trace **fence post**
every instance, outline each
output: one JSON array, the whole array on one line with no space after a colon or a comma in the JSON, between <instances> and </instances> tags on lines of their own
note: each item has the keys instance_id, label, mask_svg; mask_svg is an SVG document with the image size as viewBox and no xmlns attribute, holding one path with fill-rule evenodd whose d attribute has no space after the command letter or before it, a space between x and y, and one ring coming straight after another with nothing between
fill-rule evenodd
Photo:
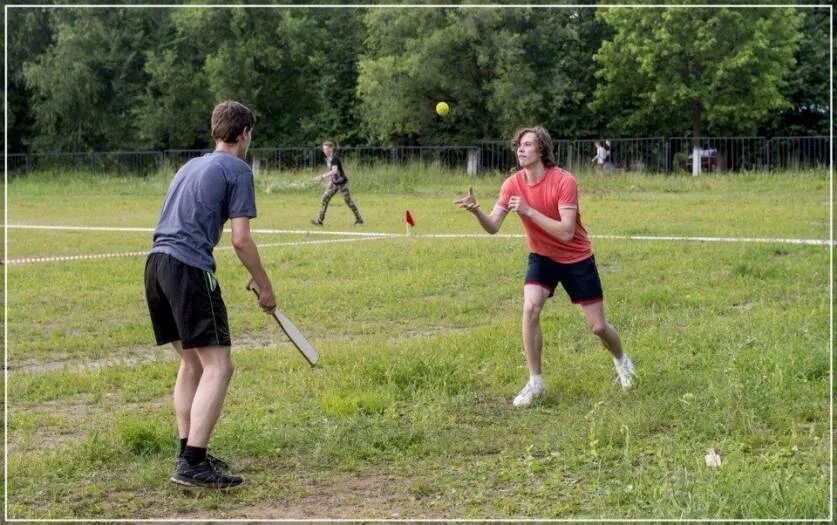
<instances>
[{"instance_id":1,"label":"fence post","mask_svg":"<svg viewBox=\"0 0 837 525\"><path fill-rule=\"evenodd\" d=\"M479 170L480 166L480 148L472 148L467 150L467 166L466 171L468 175L476 175Z\"/></svg>"},{"instance_id":2,"label":"fence post","mask_svg":"<svg viewBox=\"0 0 837 525\"><path fill-rule=\"evenodd\" d=\"M573 160L574 158L574 151L577 146L577 142L574 140L567 142L567 154L566 165L568 170L574 173L576 172Z\"/></svg>"},{"instance_id":3,"label":"fence post","mask_svg":"<svg viewBox=\"0 0 837 525\"><path fill-rule=\"evenodd\" d=\"M767 172L772 171L771 158L771 142L775 139L771 139L765 142L765 160L764 164Z\"/></svg>"}]
</instances>

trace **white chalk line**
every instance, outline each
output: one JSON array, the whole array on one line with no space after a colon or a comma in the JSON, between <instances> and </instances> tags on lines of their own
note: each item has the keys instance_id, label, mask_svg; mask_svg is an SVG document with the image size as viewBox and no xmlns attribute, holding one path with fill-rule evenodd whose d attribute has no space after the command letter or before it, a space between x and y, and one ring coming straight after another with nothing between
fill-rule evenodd
<instances>
[{"instance_id":1,"label":"white chalk line","mask_svg":"<svg viewBox=\"0 0 837 525\"><path fill-rule=\"evenodd\" d=\"M21 229L42 230L65 231L94 231L127 232L136 232L153 233L155 228L125 227L82 226L44 225L9 224L7 229ZM396 237L403 234L376 232L352 231L332 231L320 229L314 230L295 230L273 229L251 229L252 233L273 234L319 235L351 236L366 237ZM231 231L228 227L224 232L231 233Z\"/></svg>"},{"instance_id":2,"label":"white chalk line","mask_svg":"<svg viewBox=\"0 0 837 525\"><path fill-rule=\"evenodd\" d=\"M827 246L837 244L830 240L812 239L776 238L747 238L725 237L704 237L670 236L630 235L590 235L592 239L662 241L706 242L752 243L762 243L785 244Z\"/></svg>"},{"instance_id":3,"label":"white chalk line","mask_svg":"<svg viewBox=\"0 0 837 525\"><path fill-rule=\"evenodd\" d=\"M458 233L442 234L401 234L382 232L359 232L312 230L255 229L251 232L264 234L315 235L329 235L346 236L351 238L265 243L258 244L259 248L312 245L397 238L457 239L524 238L524 234L500 234L490 235L485 233L467 234ZM772 238L679 236L622 235L589 235L593 239L645 241L672 242L735 243L761 243L827 246L834 245L834 241L816 239ZM6 266L37 263L60 262L146 256L148 251L133 251L127 252L57 256L27 257L4 260ZM153 232L153 228L70 226L38 225L8 225L8 229L22 229L68 231L108 231ZM231 250L230 246L220 246L215 250Z\"/></svg>"},{"instance_id":4,"label":"white chalk line","mask_svg":"<svg viewBox=\"0 0 837 525\"><path fill-rule=\"evenodd\" d=\"M4 260L4 264L9 266L38 263L60 262L105 259L124 257L142 257L147 256L149 252L147 251L139 251L97 254L90 254L59 256L27 257ZM367 237L356 237L345 239L338 239L299 241L279 243L268 243L258 244L259 248L324 244L341 243L368 240L379 240L389 238L382 236L369 236ZM232 246L220 246L215 248L216 251L222 251L231 250Z\"/></svg>"}]
</instances>

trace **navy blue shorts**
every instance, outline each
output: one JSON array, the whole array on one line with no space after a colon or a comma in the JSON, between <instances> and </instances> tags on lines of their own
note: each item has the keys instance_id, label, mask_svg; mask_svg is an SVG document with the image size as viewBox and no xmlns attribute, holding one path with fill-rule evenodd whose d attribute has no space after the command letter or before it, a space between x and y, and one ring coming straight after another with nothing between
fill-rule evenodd
<instances>
[{"instance_id":1,"label":"navy blue shorts","mask_svg":"<svg viewBox=\"0 0 837 525\"><path fill-rule=\"evenodd\" d=\"M154 333L158 345L180 340L184 349L212 346L231 346L228 324L227 312L221 293L220 286L211 272L187 265L172 256L161 253L151 253L147 259L145 271L145 292Z\"/></svg>"},{"instance_id":2,"label":"navy blue shorts","mask_svg":"<svg viewBox=\"0 0 837 525\"><path fill-rule=\"evenodd\" d=\"M560 282L574 304L592 304L603 300L603 292L594 257L589 258L573 263L566 264L557 262L547 257L534 253L529 253L525 284L533 284L541 286L550 291L549 297L553 297L556 286Z\"/></svg>"}]
</instances>

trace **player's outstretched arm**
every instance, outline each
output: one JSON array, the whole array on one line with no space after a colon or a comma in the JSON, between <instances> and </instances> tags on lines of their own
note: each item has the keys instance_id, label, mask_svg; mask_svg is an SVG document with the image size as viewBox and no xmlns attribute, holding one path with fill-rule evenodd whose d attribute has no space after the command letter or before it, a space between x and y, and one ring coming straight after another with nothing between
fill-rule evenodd
<instances>
[{"instance_id":1,"label":"player's outstretched arm","mask_svg":"<svg viewBox=\"0 0 837 525\"><path fill-rule=\"evenodd\" d=\"M498 232L507 213L503 208L495 206L490 215L487 215L480 210L480 206L477 202L473 192L473 188L469 187L468 194L453 202L460 207L474 214L485 231L490 234L494 234Z\"/></svg>"},{"instance_id":2,"label":"player's outstretched arm","mask_svg":"<svg viewBox=\"0 0 837 525\"><path fill-rule=\"evenodd\" d=\"M321 181L328 177L330 177L337 173L337 166L335 165L331 166L329 170L324 173L321 174L313 177L314 180Z\"/></svg>"},{"instance_id":3,"label":"player's outstretched arm","mask_svg":"<svg viewBox=\"0 0 837 525\"><path fill-rule=\"evenodd\" d=\"M262 265L256 244L253 240L250 231L250 219L246 217L236 217L231 219L232 234L231 239L234 250L241 261L259 287L259 306L266 311L272 311L276 306L276 301L270 280Z\"/></svg>"}]
</instances>

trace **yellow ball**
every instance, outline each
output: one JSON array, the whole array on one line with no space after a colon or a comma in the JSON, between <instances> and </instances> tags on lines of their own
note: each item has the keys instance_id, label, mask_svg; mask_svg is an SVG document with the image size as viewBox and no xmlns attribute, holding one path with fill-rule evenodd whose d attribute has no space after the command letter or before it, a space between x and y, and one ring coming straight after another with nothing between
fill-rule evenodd
<instances>
[{"instance_id":1,"label":"yellow ball","mask_svg":"<svg viewBox=\"0 0 837 525\"><path fill-rule=\"evenodd\" d=\"M447 103L442 101L437 103L435 108L438 115L443 117L447 115L449 111L449 107Z\"/></svg>"}]
</instances>

